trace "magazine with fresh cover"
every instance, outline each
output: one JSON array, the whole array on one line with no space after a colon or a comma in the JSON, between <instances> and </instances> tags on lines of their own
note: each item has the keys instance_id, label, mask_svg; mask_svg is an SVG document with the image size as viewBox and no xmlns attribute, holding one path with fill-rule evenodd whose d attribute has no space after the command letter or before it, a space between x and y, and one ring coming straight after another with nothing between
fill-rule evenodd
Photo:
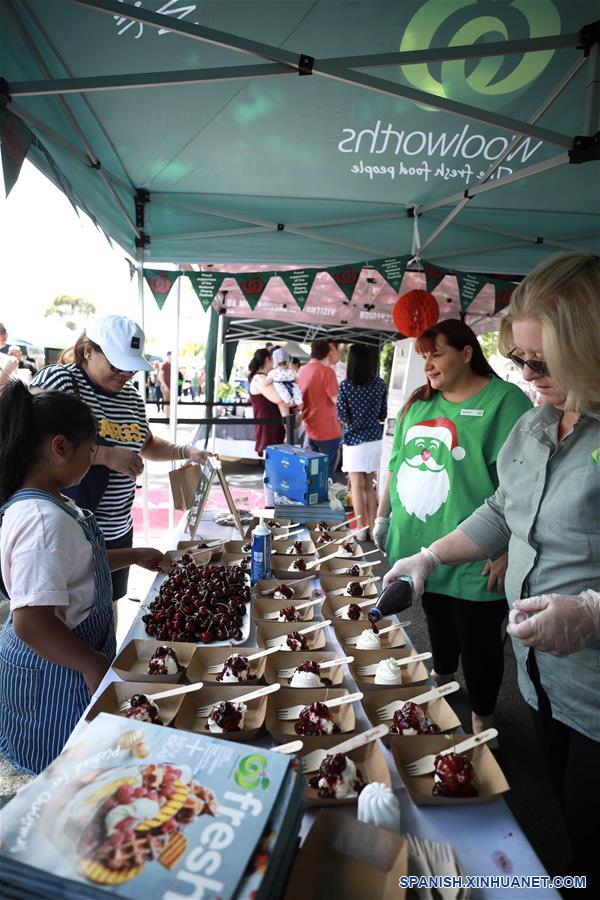
<instances>
[{"instance_id":1,"label":"magazine with fresh cover","mask_svg":"<svg viewBox=\"0 0 600 900\"><path fill-rule=\"evenodd\" d=\"M10 872L18 872L19 864L32 867L36 876L29 881L32 895L44 896L44 885L71 882L106 893L117 897L169 900L192 897L227 898L234 896L274 809L292 762L291 758L259 748L222 741L206 736L159 727L101 713L63 753L3 809L0 866L6 861L4 880L12 884ZM63 896L70 896L74 885L68 885Z\"/></svg>"}]
</instances>

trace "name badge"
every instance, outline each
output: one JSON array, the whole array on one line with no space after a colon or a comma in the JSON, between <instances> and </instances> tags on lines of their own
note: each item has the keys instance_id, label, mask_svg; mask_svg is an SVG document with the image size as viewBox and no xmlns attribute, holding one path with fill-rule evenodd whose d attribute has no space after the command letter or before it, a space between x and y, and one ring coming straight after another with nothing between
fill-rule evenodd
<instances>
[{"instance_id":1,"label":"name badge","mask_svg":"<svg viewBox=\"0 0 600 900\"><path fill-rule=\"evenodd\" d=\"M484 415L484 409L460 409L460 416L470 416L479 417Z\"/></svg>"}]
</instances>

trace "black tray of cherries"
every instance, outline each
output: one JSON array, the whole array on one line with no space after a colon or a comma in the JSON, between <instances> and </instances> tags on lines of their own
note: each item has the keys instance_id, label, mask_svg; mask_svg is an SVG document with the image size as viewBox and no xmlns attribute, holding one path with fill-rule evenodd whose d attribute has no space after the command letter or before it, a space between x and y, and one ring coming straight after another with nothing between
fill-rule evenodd
<instances>
[{"instance_id":1,"label":"black tray of cherries","mask_svg":"<svg viewBox=\"0 0 600 900\"><path fill-rule=\"evenodd\" d=\"M205 644L228 643L240 643L247 639L249 631L249 618L246 605L251 596L247 572L243 566L206 565L201 567L194 563L189 555L185 555L171 570L167 578L161 585L157 596L149 604L149 613L142 617L146 632L149 636L161 641L180 641Z\"/></svg>"}]
</instances>

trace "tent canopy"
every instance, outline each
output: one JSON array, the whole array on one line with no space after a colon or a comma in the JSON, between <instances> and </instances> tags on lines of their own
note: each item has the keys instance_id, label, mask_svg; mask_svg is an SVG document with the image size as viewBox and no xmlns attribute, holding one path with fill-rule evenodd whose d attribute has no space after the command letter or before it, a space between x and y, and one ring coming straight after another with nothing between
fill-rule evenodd
<instances>
[{"instance_id":1,"label":"tent canopy","mask_svg":"<svg viewBox=\"0 0 600 900\"><path fill-rule=\"evenodd\" d=\"M196 262L321 266L410 253L443 265L476 272L523 273L560 248L599 252L598 150L599 82L598 28L588 27L597 15L597 0L324 0L209 2L186 0L137 0L135 5L117 0L2 0L2 70L12 102L8 109L28 126L36 139L27 156L133 256L147 263ZM15 146L3 122L3 154Z\"/></svg>"}]
</instances>

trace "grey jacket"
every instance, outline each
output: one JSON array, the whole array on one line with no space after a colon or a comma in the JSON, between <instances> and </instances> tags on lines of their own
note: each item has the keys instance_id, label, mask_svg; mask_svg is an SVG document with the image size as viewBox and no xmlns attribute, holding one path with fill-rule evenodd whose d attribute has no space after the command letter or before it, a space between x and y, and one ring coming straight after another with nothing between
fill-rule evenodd
<instances>
[{"instance_id":1,"label":"grey jacket","mask_svg":"<svg viewBox=\"0 0 600 900\"><path fill-rule=\"evenodd\" d=\"M490 558L495 559L508 549L509 559L505 585L507 599L510 607L516 599L548 593L575 595L588 587L600 591L600 421L583 414L570 433L558 443L558 428L561 412L552 406L543 406L524 414L510 433L497 461L499 484L497 492L459 526ZM550 700L553 717L595 740L600 741L600 639L580 651L563 658L535 651L542 684ZM537 697L525 666L529 648L512 639L518 666L519 686L526 701L537 709Z\"/></svg>"}]
</instances>

